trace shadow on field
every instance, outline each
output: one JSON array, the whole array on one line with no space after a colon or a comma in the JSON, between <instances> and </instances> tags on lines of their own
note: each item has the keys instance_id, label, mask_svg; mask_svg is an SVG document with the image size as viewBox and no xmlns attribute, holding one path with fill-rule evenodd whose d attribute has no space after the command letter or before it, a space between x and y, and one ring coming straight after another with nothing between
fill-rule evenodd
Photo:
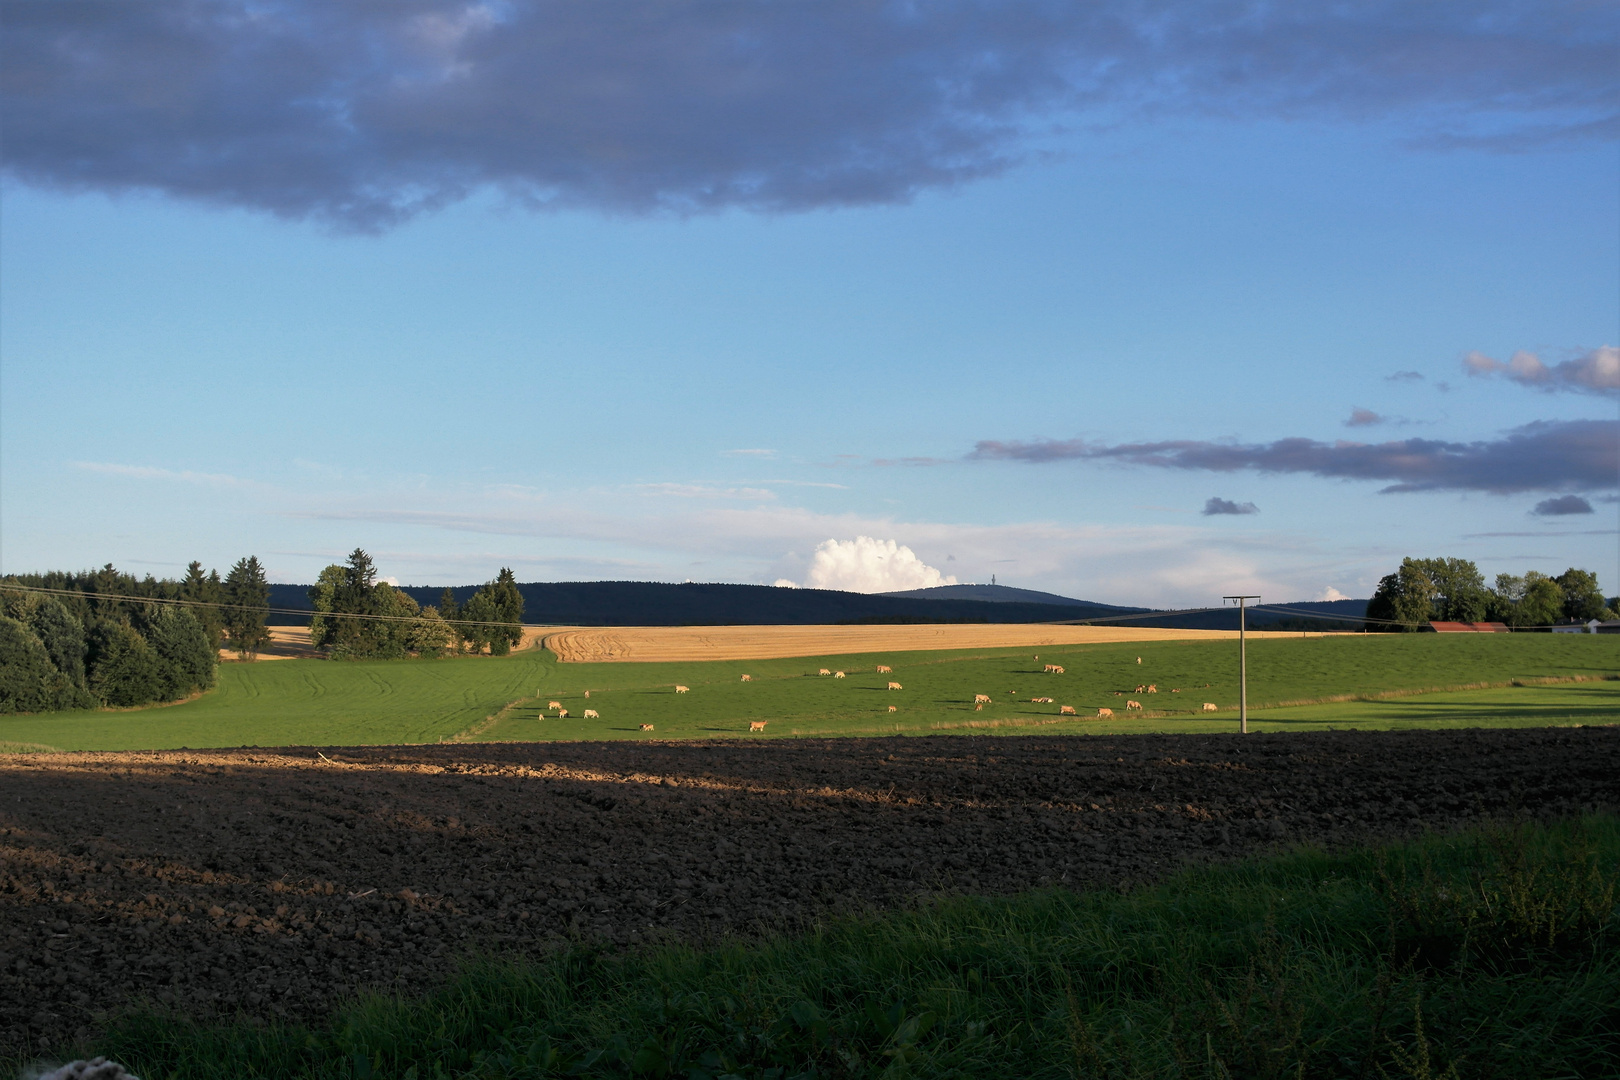
<instances>
[{"instance_id":1,"label":"shadow on field","mask_svg":"<svg viewBox=\"0 0 1620 1080\"><path fill-rule=\"evenodd\" d=\"M1229 857L1291 840L1338 842L1474 821L1487 814L1561 812L1608 805L1620 767L1620 728L1231 735L942 737L462 744L437 746L35 755L0 757L0 847L7 873L0 885L0 1034L18 1050L83 1029L92 1013L139 993L193 1015L319 1016L359 987L414 988L443 977L468 950L535 954L575 935L623 944L671 935L696 939L794 924L830 911L906 903L942 891L1011 892L1054 883L1086 888L1158 877L1191 859Z\"/></svg>"}]
</instances>

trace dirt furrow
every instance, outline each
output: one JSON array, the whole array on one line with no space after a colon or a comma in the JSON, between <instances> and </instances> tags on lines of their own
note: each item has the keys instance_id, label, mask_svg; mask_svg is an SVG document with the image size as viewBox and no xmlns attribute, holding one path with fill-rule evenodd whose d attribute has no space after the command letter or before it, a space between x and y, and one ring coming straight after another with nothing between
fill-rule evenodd
<instances>
[{"instance_id":1,"label":"dirt furrow","mask_svg":"<svg viewBox=\"0 0 1620 1080\"><path fill-rule=\"evenodd\" d=\"M139 997L199 1015L317 1016L360 986L424 987L471 949L534 954L576 934L626 944L667 936L694 938L788 926L823 913L902 903L948 890L1002 893L1058 882L1081 888L1154 878L1191 859L1232 856L1297 839L1333 843L1518 813L1541 815L1615 806L1620 794L1620 728L1197 736L950 737L768 742L516 744L308 750L22 755L0 759L0 1040L22 1050L91 1027L100 1013Z\"/></svg>"}]
</instances>

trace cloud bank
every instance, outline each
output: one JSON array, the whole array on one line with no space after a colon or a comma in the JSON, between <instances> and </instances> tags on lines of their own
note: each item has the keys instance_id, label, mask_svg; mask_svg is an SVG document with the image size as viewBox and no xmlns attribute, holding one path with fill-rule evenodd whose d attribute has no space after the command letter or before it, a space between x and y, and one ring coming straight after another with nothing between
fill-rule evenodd
<instances>
[{"instance_id":1,"label":"cloud bank","mask_svg":"<svg viewBox=\"0 0 1620 1080\"><path fill-rule=\"evenodd\" d=\"M818 545L812 557L805 584L809 588L842 590L863 593L875 593L916 589L956 584L956 577L942 575L938 570L922 562L909 547L899 545L893 540L878 540L868 536L859 536L849 541L827 540ZM792 584L782 579L775 584Z\"/></svg>"},{"instance_id":2,"label":"cloud bank","mask_svg":"<svg viewBox=\"0 0 1620 1080\"><path fill-rule=\"evenodd\" d=\"M833 0L813 4L420 0L338 4L304 0L175 0L171 3L9 4L0 48L0 107L6 114L6 169L28 183L77 190L140 190L375 231L490 187L535 206L582 206L616 213L744 208L771 212L903 201L924 190L968 182L1015 166L1054 124L1113 124L1171 116L1391 122L1408 141L1515 149L1532 143L1612 139L1620 124L1613 56L1620 39L1620 11L1578 0L1334 4L1321 0L1259 6L1242 0L1107 0L1083 5L959 0L929 5Z\"/></svg>"},{"instance_id":3,"label":"cloud bank","mask_svg":"<svg viewBox=\"0 0 1620 1080\"><path fill-rule=\"evenodd\" d=\"M1514 429L1499 439L1464 443L1416 438L1379 443L1325 442L1293 437L1261 445L1184 440L1108 445L1083 440L980 441L969 458L1044 463L1069 460L1110 461L1162 468L1230 473L1245 470L1271 474L1305 474L1338 479L1392 481L1382 492L1469 490L1497 493L1608 489L1617 485L1616 463L1620 448L1620 425L1613 421L1539 421Z\"/></svg>"},{"instance_id":4,"label":"cloud bank","mask_svg":"<svg viewBox=\"0 0 1620 1080\"><path fill-rule=\"evenodd\" d=\"M1588 351L1576 358L1550 366L1544 363L1536 353L1521 350L1515 353L1506 361L1498 361L1480 352L1471 352L1464 357L1462 365L1466 373L1473 377L1490 377L1500 374L1519 384L1551 391L1565 391L1610 394L1620 391L1620 347L1603 346Z\"/></svg>"}]
</instances>

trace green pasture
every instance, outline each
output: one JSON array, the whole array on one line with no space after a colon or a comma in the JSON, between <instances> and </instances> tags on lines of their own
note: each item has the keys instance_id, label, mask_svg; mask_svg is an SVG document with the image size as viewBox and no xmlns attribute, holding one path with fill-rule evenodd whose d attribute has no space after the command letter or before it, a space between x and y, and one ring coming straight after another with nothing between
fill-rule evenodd
<instances>
[{"instance_id":1,"label":"green pasture","mask_svg":"<svg viewBox=\"0 0 1620 1080\"><path fill-rule=\"evenodd\" d=\"M290 660L221 666L218 688L191 702L133 711L89 711L0 718L0 749L116 750L222 746L401 744L461 740L555 740L746 736L750 721L768 721L765 737L1042 731L1132 732L1232 730L1238 697L1238 655L1235 641L1065 645L1026 649L960 650L747 661L638 664L564 664L542 649L496 658L361 662ZM1258 640L1249 642L1250 726L1262 730L1428 726L1529 726L1620 722L1620 682L1533 682L1620 676L1620 639L1607 636L1525 635L1351 635ZM559 701L571 716L560 720L543 707ZM1079 717L1058 719L1059 705L1073 705ZM1046 662L1065 666L1062 676L1042 673ZM1147 709L1128 716L1125 701L1135 699ZM980 711L971 702L980 692L993 700ZM816 674L823 667L848 673L844 679ZM1113 720L1095 719L1098 707L1114 709ZM600 712L601 720L581 718L587 707ZM1141 684L1157 684L1158 693L1136 692ZM1201 712L1202 702L1216 703L1220 712Z\"/></svg>"}]
</instances>

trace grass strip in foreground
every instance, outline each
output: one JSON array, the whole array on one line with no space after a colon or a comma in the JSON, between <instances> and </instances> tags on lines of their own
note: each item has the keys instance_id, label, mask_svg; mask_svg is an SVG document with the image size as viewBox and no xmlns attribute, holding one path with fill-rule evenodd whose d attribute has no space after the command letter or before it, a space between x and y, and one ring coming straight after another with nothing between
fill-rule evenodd
<instances>
[{"instance_id":1,"label":"grass strip in foreground","mask_svg":"<svg viewBox=\"0 0 1620 1080\"><path fill-rule=\"evenodd\" d=\"M1209 1077L1584 1077L1620 1075L1620 963L1614 923L1620 862L1620 819L1590 817L1546 826L1516 825L1338 854L1304 850L1242 864L1201 868L1129 893L1051 891L1003 899L959 898L873 917L836 920L802 936L708 948L662 947L618 956L579 947L542 964L475 963L450 985L417 998L367 998L344 1010L326 1030L200 1025L154 1013L124 1019L95 1045L147 1078L276 1077L428 1078L433 1077Z\"/></svg>"}]
</instances>

